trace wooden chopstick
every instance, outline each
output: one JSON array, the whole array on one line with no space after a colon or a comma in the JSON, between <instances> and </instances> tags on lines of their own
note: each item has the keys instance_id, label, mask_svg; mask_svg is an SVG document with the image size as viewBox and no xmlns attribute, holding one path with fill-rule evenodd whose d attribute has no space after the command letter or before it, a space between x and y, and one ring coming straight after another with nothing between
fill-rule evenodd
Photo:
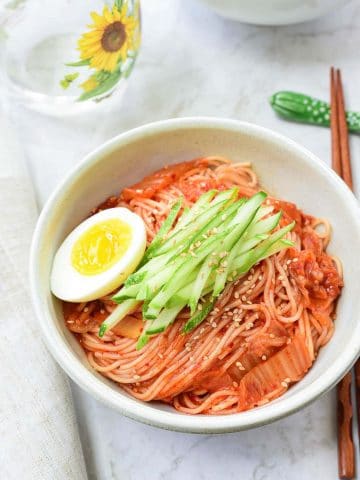
<instances>
[{"instance_id":1,"label":"wooden chopstick","mask_svg":"<svg viewBox=\"0 0 360 480\"><path fill-rule=\"evenodd\" d=\"M341 73L339 69L336 72L337 95L338 115L338 121L339 135L340 145L341 159L342 177L345 182L351 190L353 190L353 186L350 154L348 126L347 125L345 107L342 83Z\"/></svg>"},{"instance_id":2,"label":"wooden chopstick","mask_svg":"<svg viewBox=\"0 0 360 480\"><path fill-rule=\"evenodd\" d=\"M352 179L350 153L343 90L340 70L336 70L332 67L330 73L331 95L331 128L332 150L332 167L343 179L352 190ZM351 396L351 392L352 372L350 370L339 383L337 387L337 410L338 432L338 462L339 478L350 480L354 478L355 474L355 455L352 430L352 422L353 412ZM359 409L360 403L360 364L359 359L355 367L356 375L356 382L358 389L358 399L357 404Z\"/></svg>"},{"instance_id":3,"label":"wooden chopstick","mask_svg":"<svg viewBox=\"0 0 360 480\"><path fill-rule=\"evenodd\" d=\"M332 156L332 167L335 172L342 178L341 152L339 147L340 145L338 119L337 87L336 77L334 68L331 66L330 76L331 100L330 98L331 112L330 122L331 130Z\"/></svg>"}]
</instances>

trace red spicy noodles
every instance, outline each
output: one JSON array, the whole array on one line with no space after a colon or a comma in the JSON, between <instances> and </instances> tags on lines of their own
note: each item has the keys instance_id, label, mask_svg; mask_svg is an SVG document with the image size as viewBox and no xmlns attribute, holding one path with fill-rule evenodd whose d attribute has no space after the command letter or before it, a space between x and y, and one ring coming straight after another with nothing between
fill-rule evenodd
<instances>
[{"instance_id":1,"label":"red spicy noodles","mask_svg":"<svg viewBox=\"0 0 360 480\"><path fill-rule=\"evenodd\" d=\"M243 411L264 404L286 392L289 387L304 376L315 360L321 347L329 341L333 334L336 303L342 287L341 265L337 259L328 255L326 250L330 237L330 227L327 221L305 214L293 204L269 197L266 202L284 213L279 225L283 226L295 220L297 225L288 236L296 245L260 262L239 280L228 284L207 319L189 334L182 334L181 329L190 315L187 307L180 313L175 322L163 333L154 336L144 348L138 351L135 346L144 325L140 308L124 319L101 339L97 336L99 326L115 307L110 296L86 303L76 304L64 303L64 316L68 328L76 334L93 368L116 383L134 397L147 402L157 400L172 405L176 410L190 414L228 414ZM241 196L250 196L260 190L257 177L248 162L235 164L221 157L206 157L164 168L145 178L137 184L122 191L119 197L111 197L93 211L124 205L142 217L146 225L148 242L152 240L169 212L171 206L180 196L184 196L186 205L191 206L201 194L210 189L224 190L237 185Z\"/></svg>"}]
</instances>

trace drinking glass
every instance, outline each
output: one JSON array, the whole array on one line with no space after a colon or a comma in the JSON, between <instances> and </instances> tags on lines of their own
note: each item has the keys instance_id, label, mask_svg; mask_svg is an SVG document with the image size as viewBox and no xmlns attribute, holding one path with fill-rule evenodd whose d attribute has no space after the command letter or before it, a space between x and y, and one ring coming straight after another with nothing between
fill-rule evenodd
<instances>
[{"instance_id":1,"label":"drinking glass","mask_svg":"<svg viewBox=\"0 0 360 480\"><path fill-rule=\"evenodd\" d=\"M109 98L117 98L123 93L129 76L134 66L139 49L141 37L139 0L12 0L7 9L0 10L1 32L3 37L2 72L2 81L11 97L39 111L59 115L92 109Z\"/></svg>"}]
</instances>

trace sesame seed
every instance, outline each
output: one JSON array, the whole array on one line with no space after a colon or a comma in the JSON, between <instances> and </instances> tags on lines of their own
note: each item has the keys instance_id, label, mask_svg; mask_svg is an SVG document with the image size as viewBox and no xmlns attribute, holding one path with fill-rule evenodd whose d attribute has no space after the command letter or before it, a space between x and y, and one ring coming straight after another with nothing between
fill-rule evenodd
<instances>
[{"instance_id":1,"label":"sesame seed","mask_svg":"<svg viewBox=\"0 0 360 480\"><path fill-rule=\"evenodd\" d=\"M263 361L267 360L267 356L266 355L262 355L261 358Z\"/></svg>"},{"instance_id":2,"label":"sesame seed","mask_svg":"<svg viewBox=\"0 0 360 480\"><path fill-rule=\"evenodd\" d=\"M104 308L103 310L102 308L100 311L101 314L104 314L105 312Z\"/></svg>"},{"instance_id":3,"label":"sesame seed","mask_svg":"<svg viewBox=\"0 0 360 480\"><path fill-rule=\"evenodd\" d=\"M240 370L244 371L245 369L245 368L239 360L237 363L236 361L236 365L239 369Z\"/></svg>"},{"instance_id":4,"label":"sesame seed","mask_svg":"<svg viewBox=\"0 0 360 480\"><path fill-rule=\"evenodd\" d=\"M269 334L270 338L274 339L275 337L276 336L272 333Z\"/></svg>"},{"instance_id":5,"label":"sesame seed","mask_svg":"<svg viewBox=\"0 0 360 480\"><path fill-rule=\"evenodd\" d=\"M195 357L191 356L190 355L189 359L192 363L195 359Z\"/></svg>"},{"instance_id":6,"label":"sesame seed","mask_svg":"<svg viewBox=\"0 0 360 480\"><path fill-rule=\"evenodd\" d=\"M84 312L88 312L89 310L88 306L87 308L86 306L84 309Z\"/></svg>"},{"instance_id":7,"label":"sesame seed","mask_svg":"<svg viewBox=\"0 0 360 480\"><path fill-rule=\"evenodd\" d=\"M252 301L248 300L246 303L249 305L252 305Z\"/></svg>"},{"instance_id":8,"label":"sesame seed","mask_svg":"<svg viewBox=\"0 0 360 480\"><path fill-rule=\"evenodd\" d=\"M298 258L294 258L292 261L293 263L298 262L299 259Z\"/></svg>"},{"instance_id":9,"label":"sesame seed","mask_svg":"<svg viewBox=\"0 0 360 480\"><path fill-rule=\"evenodd\" d=\"M203 334L205 330L206 329L202 327L199 332L201 334Z\"/></svg>"},{"instance_id":10,"label":"sesame seed","mask_svg":"<svg viewBox=\"0 0 360 480\"><path fill-rule=\"evenodd\" d=\"M263 275L259 275L258 279L260 282L263 278Z\"/></svg>"},{"instance_id":11,"label":"sesame seed","mask_svg":"<svg viewBox=\"0 0 360 480\"><path fill-rule=\"evenodd\" d=\"M247 330L251 329L254 325L252 322L248 322L246 325L246 330Z\"/></svg>"},{"instance_id":12,"label":"sesame seed","mask_svg":"<svg viewBox=\"0 0 360 480\"><path fill-rule=\"evenodd\" d=\"M235 299L239 299L240 295L238 292L235 292L234 297Z\"/></svg>"},{"instance_id":13,"label":"sesame seed","mask_svg":"<svg viewBox=\"0 0 360 480\"><path fill-rule=\"evenodd\" d=\"M241 300L245 302L247 299L247 298L244 294L241 298Z\"/></svg>"},{"instance_id":14,"label":"sesame seed","mask_svg":"<svg viewBox=\"0 0 360 480\"><path fill-rule=\"evenodd\" d=\"M189 352L191 351L191 348L192 347L188 346L184 348Z\"/></svg>"},{"instance_id":15,"label":"sesame seed","mask_svg":"<svg viewBox=\"0 0 360 480\"><path fill-rule=\"evenodd\" d=\"M284 381L288 383L292 382L291 381L291 380L288 376Z\"/></svg>"},{"instance_id":16,"label":"sesame seed","mask_svg":"<svg viewBox=\"0 0 360 480\"><path fill-rule=\"evenodd\" d=\"M286 265L288 265L292 262L291 259L286 261Z\"/></svg>"},{"instance_id":17,"label":"sesame seed","mask_svg":"<svg viewBox=\"0 0 360 480\"><path fill-rule=\"evenodd\" d=\"M283 276L281 275L279 275L278 278L280 281L283 280Z\"/></svg>"},{"instance_id":18,"label":"sesame seed","mask_svg":"<svg viewBox=\"0 0 360 480\"><path fill-rule=\"evenodd\" d=\"M133 376L134 380L140 380L141 377L139 375L135 375Z\"/></svg>"},{"instance_id":19,"label":"sesame seed","mask_svg":"<svg viewBox=\"0 0 360 480\"><path fill-rule=\"evenodd\" d=\"M285 388L289 387L288 386L288 385L284 380L282 383L281 381L281 386L283 386Z\"/></svg>"},{"instance_id":20,"label":"sesame seed","mask_svg":"<svg viewBox=\"0 0 360 480\"><path fill-rule=\"evenodd\" d=\"M74 320L67 320L68 325L69 324L71 324L75 323Z\"/></svg>"},{"instance_id":21,"label":"sesame seed","mask_svg":"<svg viewBox=\"0 0 360 480\"><path fill-rule=\"evenodd\" d=\"M230 309L230 307L225 307L224 311L225 310L227 313Z\"/></svg>"},{"instance_id":22,"label":"sesame seed","mask_svg":"<svg viewBox=\"0 0 360 480\"><path fill-rule=\"evenodd\" d=\"M209 359L208 356L205 355L203 358L204 361L207 361Z\"/></svg>"},{"instance_id":23,"label":"sesame seed","mask_svg":"<svg viewBox=\"0 0 360 480\"><path fill-rule=\"evenodd\" d=\"M158 356L161 360L163 358L163 354L159 353L158 352Z\"/></svg>"},{"instance_id":24,"label":"sesame seed","mask_svg":"<svg viewBox=\"0 0 360 480\"><path fill-rule=\"evenodd\" d=\"M235 381L233 381L232 384L234 387L238 387L238 383Z\"/></svg>"},{"instance_id":25,"label":"sesame seed","mask_svg":"<svg viewBox=\"0 0 360 480\"><path fill-rule=\"evenodd\" d=\"M212 328L216 328L217 327L217 323L216 322L212 322L211 324Z\"/></svg>"},{"instance_id":26,"label":"sesame seed","mask_svg":"<svg viewBox=\"0 0 360 480\"><path fill-rule=\"evenodd\" d=\"M198 304L197 308L200 312L203 308L204 307L200 304Z\"/></svg>"}]
</instances>

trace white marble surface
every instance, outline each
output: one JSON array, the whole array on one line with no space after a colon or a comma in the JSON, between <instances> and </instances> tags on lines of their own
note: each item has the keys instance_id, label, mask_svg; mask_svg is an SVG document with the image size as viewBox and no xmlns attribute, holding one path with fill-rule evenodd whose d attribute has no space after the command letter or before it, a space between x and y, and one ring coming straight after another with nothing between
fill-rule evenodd
<instances>
[{"instance_id":1,"label":"white marble surface","mask_svg":"<svg viewBox=\"0 0 360 480\"><path fill-rule=\"evenodd\" d=\"M51 119L24 110L21 106L12 105L11 116L22 142L41 206L58 181L89 150L119 132L150 121L180 116L209 115L228 117L254 122L281 132L303 144L328 163L330 156L330 135L329 130L288 123L277 118L268 105L267 98L277 90L290 89L307 92L325 99L328 95L328 70L331 63L343 68L349 107L360 110L360 67L359 54L360 32L360 2L354 0L344 9L314 23L284 28L264 28L242 25L221 19L194 0L143 0L144 35L142 52L122 104L114 106L106 113L95 112L85 118ZM210 480L227 479L256 480L306 480L312 478L337 479L337 469L334 394L328 394L300 413L271 425L247 432L219 436L189 435L159 430L122 417L101 405L73 385L73 390L89 475L91 480L149 480L194 478ZM360 194L360 138L353 136L351 141L357 190Z\"/></svg>"}]
</instances>

